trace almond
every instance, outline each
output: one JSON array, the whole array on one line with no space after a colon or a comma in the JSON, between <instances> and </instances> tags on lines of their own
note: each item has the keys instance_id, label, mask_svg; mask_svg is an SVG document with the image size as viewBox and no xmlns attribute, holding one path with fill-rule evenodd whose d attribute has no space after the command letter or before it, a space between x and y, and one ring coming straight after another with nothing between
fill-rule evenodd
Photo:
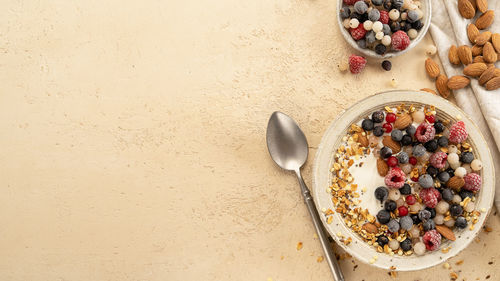
<instances>
[{"instance_id":1,"label":"almond","mask_svg":"<svg viewBox=\"0 0 500 281\"><path fill-rule=\"evenodd\" d=\"M483 85L491 79L495 77L495 72L496 68L493 66L488 68L480 75L480 76L478 81L480 85Z\"/></svg>"},{"instance_id":2,"label":"almond","mask_svg":"<svg viewBox=\"0 0 500 281\"><path fill-rule=\"evenodd\" d=\"M472 63L473 58L472 57L472 53L470 47L466 46L467 45L463 45L459 47L458 48L458 56L462 64L467 65L471 63Z\"/></svg>"},{"instance_id":3,"label":"almond","mask_svg":"<svg viewBox=\"0 0 500 281\"><path fill-rule=\"evenodd\" d=\"M492 33L490 31L486 31L482 33L481 33L477 36L476 36L474 41L476 45L480 45L481 46L483 45L491 39Z\"/></svg>"},{"instance_id":4,"label":"almond","mask_svg":"<svg viewBox=\"0 0 500 281\"><path fill-rule=\"evenodd\" d=\"M357 133L358 137L358 144L359 142L362 147L367 147L369 146L369 142L367 137L361 133Z\"/></svg>"},{"instance_id":5,"label":"almond","mask_svg":"<svg viewBox=\"0 0 500 281\"><path fill-rule=\"evenodd\" d=\"M475 10L477 10L477 7L476 0L469 0L470 4L471 3Z\"/></svg>"},{"instance_id":6,"label":"almond","mask_svg":"<svg viewBox=\"0 0 500 281\"><path fill-rule=\"evenodd\" d=\"M429 88L423 88L419 90L423 91L428 92L435 95L437 95L439 94L435 91Z\"/></svg>"},{"instance_id":7,"label":"almond","mask_svg":"<svg viewBox=\"0 0 500 281\"><path fill-rule=\"evenodd\" d=\"M377 158L377 170L380 176L385 177L387 174L389 170L388 164L384 160L379 158L378 160Z\"/></svg>"},{"instance_id":8,"label":"almond","mask_svg":"<svg viewBox=\"0 0 500 281\"><path fill-rule=\"evenodd\" d=\"M495 77L486 82L485 86L487 90L495 90L500 88L500 77Z\"/></svg>"},{"instance_id":9,"label":"almond","mask_svg":"<svg viewBox=\"0 0 500 281\"><path fill-rule=\"evenodd\" d=\"M488 8L488 4L487 0L476 0L476 1L477 11L478 9L481 13L485 13L486 12Z\"/></svg>"},{"instance_id":10,"label":"almond","mask_svg":"<svg viewBox=\"0 0 500 281\"><path fill-rule=\"evenodd\" d=\"M496 34L492 34L491 40L492 44L497 52L500 53L500 34L498 33L494 33Z\"/></svg>"},{"instance_id":11,"label":"almond","mask_svg":"<svg viewBox=\"0 0 500 281\"><path fill-rule=\"evenodd\" d=\"M458 8L460 13L464 18L469 19L473 18L475 15L475 11L476 13L474 6L467 0L458 0Z\"/></svg>"},{"instance_id":12,"label":"almond","mask_svg":"<svg viewBox=\"0 0 500 281\"><path fill-rule=\"evenodd\" d=\"M391 149L393 153L394 154L399 153L401 149L401 147L400 143L393 140L392 140L391 136L384 136L383 140L382 141L383 145Z\"/></svg>"},{"instance_id":13,"label":"almond","mask_svg":"<svg viewBox=\"0 0 500 281\"><path fill-rule=\"evenodd\" d=\"M483 56L481 55L474 57L473 63L483 62L483 63L485 62Z\"/></svg>"},{"instance_id":14,"label":"almond","mask_svg":"<svg viewBox=\"0 0 500 281\"><path fill-rule=\"evenodd\" d=\"M479 45L473 45L471 49L472 56L475 57L482 54L483 47Z\"/></svg>"},{"instance_id":15,"label":"almond","mask_svg":"<svg viewBox=\"0 0 500 281\"><path fill-rule=\"evenodd\" d=\"M408 127L412 122L412 119L410 115L405 113L405 114L402 115L398 117L397 118L394 124L394 127L397 129L404 129Z\"/></svg>"},{"instance_id":16,"label":"almond","mask_svg":"<svg viewBox=\"0 0 500 281\"><path fill-rule=\"evenodd\" d=\"M425 62L425 68L428 75L432 78L436 78L440 73L439 67L437 63L433 60L431 58L427 58Z\"/></svg>"},{"instance_id":17,"label":"almond","mask_svg":"<svg viewBox=\"0 0 500 281\"><path fill-rule=\"evenodd\" d=\"M446 185L450 188L451 188L456 191L459 191L462 186L464 186L465 182L464 179L457 176L453 176L447 183Z\"/></svg>"},{"instance_id":18,"label":"almond","mask_svg":"<svg viewBox=\"0 0 500 281\"><path fill-rule=\"evenodd\" d=\"M444 237L449 240L454 241L456 240L456 238L452 230L449 228L443 225L436 225L435 227L438 232Z\"/></svg>"},{"instance_id":19,"label":"almond","mask_svg":"<svg viewBox=\"0 0 500 281\"><path fill-rule=\"evenodd\" d=\"M484 13L478 18L477 19L475 23L476 27L481 30L484 29L488 28L493 22L494 20L494 11L492 10L488 10Z\"/></svg>"},{"instance_id":20,"label":"almond","mask_svg":"<svg viewBox=\"0 0 500 281\"><path fill-rule=\"evenodd\" d=\"M458 50L456 46L454 45L452 45L449 49L448 57L451 64L458 65L460 64L460 60L458 54Z\"/></svg>"},{"instance_id":21,"label":"almond","mask_svg":"<svg viewBox=\"0 0 500 281\"><path fill-rule=\"evenodd\" d=\"M464 68L463 72L465 75L475 77L479 77L487 68L486 64L484 63L473 63L468 65Z\"/></svg>"},{"instance_id":22,"label":"almond","mask_svg":"<svg viewBox=\"0 0 500 281\"><path fill-rule=\"evenodd\" d=\"M437 77L436 81L435 86L436 84L436 88L441 96L444 98L447 98L451 93L451 92L447 85L448 79L445 75L441 74Z\"/></svg>"},{"instance_id":23,"label":"almond","mask_svg":"<svg viewBox=\"0 0 500 281\"><path fill-rule=\"evenodd\" d=\"M470 84L470 79L464 76L458 75L449 77L447 85L449 89L455 90L457 89L461 89L465 87Z\"/></svg>"},{"instance_id":24,"label":"almond","mask_svg":"<svg viewBox=\"0 0 500 281\"><path fill-rule=\"evenodd\" d=\"M475 42L476 37L480 34L480 33L476 26L472 23L467 25L467 35L469 40L473 45Z\"/></svg>"},{"instance_id":25,"label":"almond","mask_svg":"<svg viewBox=\"0 0 500 281\"><path fill-rule=\"evenodd\" d=\"M377 227L373 224L368 222L366 223L361 227L367 232L370 233L377 233L378 231Z\"/></svg>"},{"instance_id":26,"label":"almond","mask_svg":"<svg viewBox=\"0 0 500 281\"><path fill-rule=\"evenodd\" d=\"M497 61L497 54L493 46L490 42L487 42L483 47L483 57L486 63L493 63Z\"/></svg>"}]
</instances>

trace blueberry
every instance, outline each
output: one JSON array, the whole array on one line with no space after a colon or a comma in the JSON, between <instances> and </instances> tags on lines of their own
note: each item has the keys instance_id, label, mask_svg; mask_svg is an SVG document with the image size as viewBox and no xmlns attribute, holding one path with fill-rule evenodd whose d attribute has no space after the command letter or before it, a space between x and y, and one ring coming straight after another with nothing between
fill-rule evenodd
<instances>
[{"instance_id":1,"label":"blueberry","mask_svg":"<svg viewBox=\"0 0 500 281\"><path fill-rule=\"evenodd\" d=\"M439 137L438 141L438 145L442 147L447 147L448 145L448 139L444 136L440 136L442 137Z\"/></svg>"},{"instance_id":2,"label":"blueberry","mask_svg":"<svg viewBox=\"0 0 500 281\"><path fill-rule=\"evenodd\" d=\"M474 193L470 191L463 189L459 192L459 194L463 201L466 197L472 198L474 197Z\"/></svg>"},{"instance_id":3,"label":"blueberry","mask_svg":"<svg viewBox=\"0 0 500 281\"><path fill-rule=\"evenodd\" d=\"M364 119L362 122L362 128L367 131L369 131L373 130L374 126L374 124L372 120L368 119Z\"/></svg>"},{"instance_id":4,"label":"blueberry","mask_svg":"<svg viewBox=\"0 0 500 281\"><path fill-rule=\"evenodd\" d=\"M360 14L363 14L367 12L368 8L367 4L363 1L357 1L354 5L354 11Z\"/></svg>"},{"instance_id":5,"label":"blueberry","mask_svg":"<svg viewBox=\"0 0 500 281\"><path fill-rule=\"evenodd\" d=\"M372 4L376 6L379 6L383 4L383 0L372 0Z\"/></svg>"},{"instance_id":6,"label":"blueberry","mask_svg":"<svg viewBox=\"0 0 500 281\"><path fill-rule=\"evenodd\" d=\"M382 44L379 44L375 46L375 52L380 55L383 55L386 51L387 47L386 46Z\"/></svg>"},{"instance_id":7,"label":"blueberry","mask_svg":"<svg viewBox=\"0 0 500 281\"><path fill-rule=\"evenodd\" d=\"M375 32L373 31L369 31L366 35L366 40L367 44L371 44L373 43L377 40L375 34Z\"/></svg>"},{"instance_id":8,"label":"blueberry","mask_svg":"<svg viewBox=\"0 0 500 281\"><path fill-rule=\"evenodd\" d=\"M446 201L450 201L452 200L454 195L451 189L447 188L445 188L444 190L443 188L442 195L442 199Z\"/></svg>"},{"instance_id":9,"label":"blueberry","mask_svg":"<svg viewBox=\"0 0 500 281\"><path fill-rule=\"evenodd\" d=\"M420 221L426 221L430 219L431 217L431 212L429 210L423 209L425 210L420 210L418 213L418 217Z\"/></svg>"},{"instance_id":10,"label":"blueberry","mask_svg":"<svg viewBox=\"0 0 500 281\"><path fill-rule=\"evenodd\" d=\"M390 35L391 33L391 29L389 25L387 24L383 24L383 30L382 30L385 36L386 35Z\"/></svg>"},{"instance_id":11,"label":"blueberry","mask_svg":"<svg viewBox=\"0 0 500 281\"><path fill-rule=\"evenodd\" d=\"M377 214L376 216L378 221L382 224L386 224L390 221L391 217L389 212L385 210L380 210Z\"/></svg>"},{"instance_id":12,"label":"blueberry","mask_svg":"<svg viewBox=\"0 0 500 281\"><path fill-rule=\"evenodd\" d=\"M392 33L393 32L395 32L400 30L400 26L399 22L395 21L392 21L390 25Z\"/></svg>"},{"instance_id":13,"label":"blueberry","mask_svg":"<svg viewBox=\"0 0 500 281\"><path fill-rule=\"evenodd\" d=\"M431 140L429 141L424 144L424 148L425 147L427 151L432 152L436 151L438 147L438 144L436 140Z\"/></svg>"},{"instance_id":14,"label":"blueberry","mask_svg":"<svg viewBox=\"0 0 500 281\"><path fill-rule=\"evenodd\" d=\"M410 251L412 248L412 242L410 238L407 238L401 242L400 245L401 249L406 252L406 251Z\"/></svg>"},{"instance_id":15,"label":"blueberry","mask_svg":"<svg viewBox=\"0 0 500 281\"><path fill-rule=\"evenodd\" d=\"M438 173L437 177L440 182L445 183L449 180L450 176L449 176L448 172L444 171Z\"/></svg>"},{"instance_id":16,"label":"blueberry","mask_svg":"<svg viewBox=\"0 0 500 281\"><path fill-rule=\"evenodd\" d=\"M367 44L366 45L366 41L365 39L361 39L355 42L357 43L357 44L360 48L365 49Z\"/></svg>"},{"instance_id":17,"label":"blueberry","mask_svg":"<svg viewBox=\"0 0 500 281\"><path fill-rule=\"evenodd\" d=\"M412 154L413 152L413 156L418 157L423 156L425 154L426 150L423 145L419 144L413 147L413 149Z\"/></svg>"},{"instance_id":18,"label":"blueberry","mask_svg":"<svg viewBox=\"0 0 500 281\"><path fill-rule=\"evenodd\" d=\"M372 113L372 121L376 123L380 123L383 122L383 121L385 117L383 111L376 111Z\"/></svg>"},{"instance_id":19,"label":"blueberry","mask_svg":"<svg viewBox=\"0 0 500 281\"><path fill-rule=\"evenodd\" d=\"M342 19L345 19L349 17L351 13L351 12L349 7L343 7L340 12L340 15Z\"/></svg>"},{"instance_id":20,"label":"blueberry","mask_svg":"<svg viewBox=\"0 0 500 281\"><path fill-rule=\"evenodd\" d=\"M417 214L411 214L410 216L413 221L413 224L416 225L421 222L421 221Z\"/></svg>"},{"instance_id":21,"label":"blueberry","mask_svg":"<svg viewBox=\"0 0 500 281\"><path fill-rule=\"evenodd\" d=\"M436 177L438 173L438 169L433 166L428 166L426 170L426 174L427 172L430 176L431 174L431 177L435 178Z\"/></svg>"},{"instance_id":22,"label":"blueberry","mask_svg":"<svg viewBox=\"0 0 500 281\"><path fill-rule=\"evenodd\" d=\"M452 169L451 167L446 170L446 171L449 175L450 178L454 176L454 169Z\"/></svg>"},{"instance_id":23,"label":"blueberry","mask_svg":"<svg viewBox=\"0 0 500 281\"><path fill-rule=\"evenodd\" d=\"M387 10L391 10L392 8L392 1L390 0L384 0L383 7Z\"/></svg>"},{"instance_id":24,"label":"blueberry","mask_svg":"<svg viewBox=\"0 0 500 281\"><path fill-rule=\"evenodd\" d=\"M424 231L428 231L434 229L435 227L435 223L432 219L426 221L422 224Z\"/></svg>"},{"instance_id":25,"label":"blueberry","mask_svg":"<svg viewBox=\"0 0 500 281\"><path fill-rule=\"evenodd\" d=\"M406 133L411 136L413 136L415 134L416 130L415 126L411 125L406 128Z\"/></svg>"},{"instance_id":26,"label":"blueberry","mask_svg":"<svg viewBox=\"0 0 500 281\"><path fill-rule=\"evenodd\" d=\"M380 17L380 11L377 9L372 9L368 14L368 19L373 22L378 21ZM373 1L372 2L373 4Z\"/></svg>"},{"instance_id":27,"label":"blueberry","mask_svg":"<svg viewBox=\"0 0 500 281\"><path fill-rule=\"evenodd\" d=\"M435 122L433 126L434 126L436 134L442 133L445 129L445 128L444 124L440 121L439 120Z\"/></svg>"},{"instance_id":28,"label":"blueberry","mask_svg":"<svg viewBox=\"0 0 500 281\"><path fill-rule=\"evenodd\" d=\"M384 145L380 151L380 155L384 158L388 158L388 157L392 156L392 149L388 147L385 147Z\"/></svg>"},{"instance_id":29,"label":"blueberry","mask_svg":"<svg viewBox=\"0 0 500 281\"><path fill-rule=\"evenodd\" d=\"M424 209L430 211L431 215L430 219L431 218L432 219L436 216L436 212L434 208L431 208L427 207Z\"/></svg>"},{"instance_id":30,"label":"blueberry","mask_svg":"<svg viewBox=\"0 0 500 281\"><path fill-rule=\"evenodd\" d=\"M412 28L416 29L418 31L422 29L423 25L423 23L419 20L416 21L411 24Z\"/></svg>"},{"instance_id":31,"label":"blueberry","mask_svg":"<svg viewBox=\"0 0 500 281\"><path fill-rule=\"evenodd\" d=\"M384 60L381 65L384 70L389 71L390 71L392 67L392 63L390 61L386 60Z\"/></svg>"},{"instance_id":32,"label":"blueberry","mask_svg":"<svg viewBox=\"0 0 500 281\"><path fill-rule=\"evenodd\" d=\"M398 232L400 228L400 225L398 221L394 219L390 219L390 220L387 224L388 230L393 233Z\"/></svg>"},{"instance_id":33,"label":"blueberry","mask_svg":"<svg viewBox=\"0 0 500 281\"><path fill-rule=\"evenodd\" d=\"M401 164L405 164L408 163L409 159L409 157L407 153L403 151L401 152L397 155L398 162Z\"/></svg>"},{"instance_id":34,"label":"blueberry","mask_svg":"<svg viewBox=\"0 0 500 281\"><path fill-rule=\"evenodd\" d=\"M454 216L460 216L463 212L463 210L461 206L457 204L452 204L449 209L451 215Z\"/></svg>"},{"instance_id":35,"label":"blueberry","mask_svg":"<svg viewBox=\"0 0 500 281\"><path fill-rule=\"evenodd\" d=\"M423 188L429 188L433 186L434 182L432 176L428 174L424 174L419 177L418 182Z\"/></svg>"},{"instance_id":36,"label":"blueberry","mask_svg":"<svg viewBox=\"0 0 500 281\"><path fill-rule=\"evenodd\" d=\"M405 0L392 0L392 7L395 9L400 10L402 8L404 1Z\"/></svg>"},{"instance_id":37,"label":"blueberry","mask_svg":"<svg viewBox=\"0 0 500 281\"><path fill-rule=\"evenodd\" d=\"M401 142L402 145L406 146L411 144L412 142L412 137L410 136L411 135L405 134L402 139Z\"/></svg>"},{"instance_id":38,"label":"blueberry","mask_svg":"<svg viewBox=\"0 0 500 281\"><path fill-rule=\"evenodd\" d=\"M382 235L378 237L377 240L376 240L380 247L381 245L382 247L388 243L389 241L389 240L386 236Z\"/></svg>"},{"instance_id":39,"label":"blueberry","mask_svg":"<svg viewBox=\"0 0 500 281\"><path fill-rule=\"evenodd\" d=\"M359 22L362 23L368 19L368 15L366 13L364 14L360 14L356 12L354 12L351 14L351 18L355 18L358 19Z\"/></svg>"},{"instance_id":40,"label":"blueberry","mask_svg":"<svg viewBox=\"0 0 500 281\"><path fill-rule=\"evenodd\" d=\"M409 12L408 10L407 17L407 21L411 23L417 21L419 16L416 10L410 10Z\"/></svg>"},{"instance_id":41,"label":"blueberry","mask_svg":"<svg viewBox=\"0 0 500 281\"><path fill-rule=\"evenodd\" d=\"M462 229L466 227L467 227L467 221L463 216L459 216L456 220L455 223L455 227Z\"/></svg>"},{"instance_id":42,"label":"blueberry","mask_svg":"<svg viewBox=\"0 0 500 281\"><path fill-rule=\"evenodd\" d=\"M401 130L395 129L391 131L391 137L393 140L398 142L402 140L403 134L403 132Z\"/></svg>"},{"instance_id":43,"label":"blueberry","mask_svg":"<svg viewBox=\"0 0 500 281\"><path fill-rule=\"evenodd\" d=\"M469 164L474 160L474 154L473 156L472 152L465 152L461 154L461 162Z\"/></svg>"},{"instance_id":44,"label":"blueberry","mask_svg":"<svg viewBox=\"0 0 500 281\"><path fill-rule=\"evenodd\" d=\"M411 186L409 184L405 183L399 190L402 195L407 195L411 194Z\"/></svg>"},{"instance_id":45,"label":"blueberry","mask_svg":"<svg viewBox=\"0 0 500 281\"><path fill-rule=\"evenodd\" d=\"M380 126L375 126L373 130L374 135L378 137L382 136L384 133L384 131L382 127Z\"/></svg>"},{"instance_id":46,"label":"blueberry","mask_svg":"<svg viewBox=\"0 0 500 281\"><path fill-rule=\"evenodd\" d=\"M405 217L401 217L399 222L402 229L409 230L412 228L413 224L413 220L408 216L403 216Z\"/></svg>"},{"instance_id":47,"label":"blueberry","mask_svg":"<svg viewBox=\"0 0 500 281\"><path fill-rule=\"evenodd\" d=\"M405 32L407 32L411 27L412 26L408 23L404 21L403 20L400 24L400 29Z\"/></svg>"},{"instance_id":48,"label":"blueberry","mask_svg":"<svg viewBox=\"0 0 500 281\"><path fill-rule=\"evenodd\" d=\"M390 212L391 212L395 211L397 207L397 203L395 201L391 200L387 200L384 205L384 209Z\"/></svg>"},{"instance_id":49,"label":"blueberry","mask_svg":"<svg viewBox=\"0 0 500 281\"><path fill-rule=\"evenodd\" d=\"M376 189L374 193L376 199L382 202L386 200L388 196L388 189L386 187L382 186L381 186L377 188Z\"/></svg>"}]
</instances>

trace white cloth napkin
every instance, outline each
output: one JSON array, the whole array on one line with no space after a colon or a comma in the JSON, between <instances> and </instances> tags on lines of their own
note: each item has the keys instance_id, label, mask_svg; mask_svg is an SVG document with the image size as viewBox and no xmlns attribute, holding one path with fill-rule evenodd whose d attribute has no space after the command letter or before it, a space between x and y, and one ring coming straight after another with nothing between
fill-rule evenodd
<instances>
[{"instance_id":1,"label":"white cloth napkin","mask_svg":"<svg viewBox=\"0 0 500 281\"><path fill-rule=\"evenodd\" d=\"M454 93L458 106L462 108L475 122L481 130L486 140L490 145L490 149L495 165L496 187L495 204L498 210L500 210L500 155L499 151L500 147L500 89L493 91L486 91L483 87L479 85L477 79L471 79L471 86L464 89L454 91ZM448 59L448 50L451 45L471 45L466 34L466 25L472 21L461 17L458 10L457 4L457 0L432 0L433 10L431 25L429 30L438 50L438 54L440 58L445 72L448 77L455 75L462 75L463 67L459 66L452 66ZM488 9L500 12L500 0L488 0ZM498 15L489 30L493 32L500 32L500 15ZM500 67L497 61L496 66Z\"/></svg>"}]
</instances>

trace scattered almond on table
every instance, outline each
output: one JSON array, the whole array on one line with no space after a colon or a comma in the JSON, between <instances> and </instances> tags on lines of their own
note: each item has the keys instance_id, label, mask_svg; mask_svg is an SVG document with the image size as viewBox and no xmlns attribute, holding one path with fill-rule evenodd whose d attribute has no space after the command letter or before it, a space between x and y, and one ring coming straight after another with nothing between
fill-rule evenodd
<instances>
[{"instance_id":1,"label":"scattered almond on table","mask_svg":"<svg viewBox=\"0 0 500 281\"><path fill-rule=\"evenodd\" d=\"M435 79L435 85L438 93L444 98L448 98L453 91L467 87L470 83L472 78L478 79L479 85L483 86L487 90L492 91L500 88L500 69L496 68L494 63L500 60L500 34L485 30L491 26L494 21L495 16L493 10L488 10L488 4L487 0L458 0L458 8L461 16L466 19L473 19L478 12L480 15L475 22L468 24L465 31L472 46L464 45L459 46L453 45L448 49L448 59L452 65L464 65L463 75L459 75L448 77L440 71L437 63L429 57L425 61L425 68L427 75L431 78ZM432 93L437 93L428 88L420 90Z\"/></svg>"}]
</instances>

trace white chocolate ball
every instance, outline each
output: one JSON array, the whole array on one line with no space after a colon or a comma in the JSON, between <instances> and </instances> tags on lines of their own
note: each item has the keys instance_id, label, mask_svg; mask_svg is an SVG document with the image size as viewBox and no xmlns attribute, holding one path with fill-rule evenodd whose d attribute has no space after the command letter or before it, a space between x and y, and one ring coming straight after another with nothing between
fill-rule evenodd
<instances>
[{"instance_id":1,"label":"white chocolate ball","mask_svg":"<svg viewBox=\"0 0 500 281\"><path fill-rule=\"evenodd\" d=\"M457 153L449 153L447 159L447 160L450 164L451 165L455 164L459 164L459 157Z\"/></svg>"},{"instance_id":2,"label":"white chocolate ball","mask_svg":"<svg viewBox=\"0 0 500 281\"><path fill-rule=\"evenodd\" d=\"M455 153L455 155L458 150L457 146L453 145L449 145L448 148L448 153ZM448 157L449 159L449 156Z\"/></svg>"},{"instance_id":3,"label":"white chocolate ball","mask_svg":"<svg viewBox=\"0 0 500 281\"><path fill-rule=\"evenodd\" d=\"M372 21L368 20L363 23L363 28L368 31L370 31L372 29L373 23Z\"/></svg>"},{"instance_id":4,"label":"white chocolate ball","mask_svg":"<svg viewBox=\"0 0 500 281\"><path fill-rule=\"evenodd\" d=\"M418 35L418 31L415 29L412 29L408 30L408 37L411 39L415 39Z\"/></svg>"},{"instance_id":5,"label":"white chocolate ball","mask_svg":"<svg viewBox=\"0 0 500 281\"><path fill-rule=\"evenodd\" d=\"M471 166L472 170L477 171L481 170L482 168L482 163L479 159L475 159L471 162Z\"/></svg>"},{"instance_id":6,"label":"white chocolate ball","mask_svg":"<svg viewBox=\"0 0 500 281\"><path fill-rule=\"evenodd\" d=\"M444 222L444 216L441 214L436 214L435 218L434 216L434 221L436 225L442 225Z\"/></svg>"},{"instance_id":7,"label":"white chocolate ball","mask_svg":"<svg viewBox=\"0 0 500 281\"><path fill-rule=\"evenodd\" d=\"M412 113L412 115L413 121L419 124L423 122L425 118L425 115L423 111L416 111Z\"/></svg>"},{"instance_id":8,"label":"white chocolate ball","mask_svg":"<svg viewBox=\"0 0 500 281\"><path fill-rule=\"evenodd\" d=\"M463 167L458 167L457 169L456 167L454 174L459 177L462 178L465 176L467 172L465 168Z\"/></svg>"},{"instance_id":9,"label":"white chocolate ball","mask_svg":"<svg viewBox=\"0 0 500 281\"><path fill-rule=\"evenodd\" d=\"M445 225L450 228L453 228L455 223L455 219L451 218L450 220L446 221L444 221L444 225Z\"/></svg>"},{"instance_id":10,"label":"white chocolate ball","mask_svg":"<svg viewBox=\"0 0 500 281\"><path fill-rule=\"evenodd\" d=\"M414 253L419 256L423 255L424 253L425 255L426 249L425 244L421 242L419 242L415 244L413 248L414 248Z\"/></svg>"},{"instance_id":11,"label":"white chocolate ball","mask_svg":"<svg viewBox=\"0 0 500 281\"><path fill-rule=\"evenodd\" d=\"M384 34L381 30L380 32L377 32L375 36L377 40L382 40L384 36Z\"/></svg>"},{"instance_id":12,"label":"white chocolate ball","mask_svg":"<svg viewBox=\"0 0 500 281\"><path fill-rule=\"evenodd\" d=\"M445 214L449 209L449 205L446 201L442 200L440 201L439 201L435 208L437 214Z\"/></svg>"},{"instance_id":13,"label":"white chocolate ball","mask_svg":"<svg viewBox=\"0 0 500 281\"><path fill-rule=\"evenodd\" d=\"M358 19L352 18L354 19L351 19L349 24L350 28L357 28L359 26L359 22Z\"/></svg>"},{"instance_id":14,"label":"white chocolate ball","mask_svg":"<svg viewBox=\"0 0 500 281\"><path fill-rule=\"evenodd\" d=\"M349 29L350 27L350 19L344 19L343 24L344 28Z\"/></svg>"},{"instance_id":15,"label":"white chocolate ball","mask_svg":"<svg viewBox=\"0 0 500 281\"><path fill-rule=\"evenodd\" d=\"M426 54L430 56L432 56L432 55L436 54L437 50L436 46L432 45L428 45L426 48Z\"/></svg>"},{"instance_id":16,"label":"white chocolate ball","mask_svg":"<svg viewBox=\"0 0 500 281\"><path fill-rule=\"evenodd\" d=\"M402 12L404 13L400 13L402 14L400 15L402 20L406 20L407 18L407 13L406 12Z\"/></svg>"},{"instance_id":17,"label":"white chocolate ball","mask_svg":"<svg viewBox=\"0 0 500 281\"><path fill-rule=\"evenodd\" d=\"M475 203L473 202L469 202L464 208L465 211L471 213L469 212L473 212L475 208Z\"/></svg>"},{"instance_id":18,"label":"white chocolate ball","mask_svg":"<svg viewBox=\"0 0 500 281\"><path fill-rule=\"evenodd\" d=\"M396 189L393 188L389 190L388 198L391 200L397 201L401 196L399 191L400 190Z\"/></svg>"},{"instance_id":19,"label":"white chocolate ball","mask_svg":"<svg viewBox=\"0 0 500 281\"><path fill-rule=\"evenodd\" d=\"M396 9L391 9L393 10L390 10L389 14L389 18L393 21L399 20L398 19L400 15L400 12Z\"/></svg>"},{"instance_id":20,"label":"white chocolate ball","mask_svg":"<svg viewBox=\"0 0 500 281\"><path fill-rule=\"evenodd\" d=\"M418 238L420 235L420 230L418 226L417 225L413 225L411 229L408 231L411 238Z\"/></svg>"},{"instance_id":21,"label":"white chocolate ball","mask_svg":"<svg viewBox=\"0 0 500 281\"><path fill-rule=\"evenodd\" d=\"M459 204L462 200L460 196L458 195L454 195L452 199L452 202L456 204Z\"/></svg>"},{"instance_id":22,"label":"white chocolate ball","mask_svg":"<svg viewBox=\"0 0 500 281\"><path fill-rule=\"evenodd\" d=\"M376 33L381 32L383 29L383 24L379 21L375 21L377 22L374 22L372 26L372 30Z\"/></svg>"},{"instance_id":23,"label":"white chocolate ball","mask_svg":"<svg viewBox=\"0 0 500 281\"><path fill-rule=\"evenodd\" d=\"M389 242L388 244L389 246L392 250L397 250L399 247L399 243L396 239L394 239L390 241Z\"/></svg>"},{"instance_id":24,"label":"white chocolate ball","mask_svg":"<svg viewBox=\"0 0 500 281\"><path fill-rule=\"evenodd\" d=\"M388 46L391 44L391 36L387 35L385 35L382 39L381 41L383 45Z\"/></svg>"}]
</instances>

